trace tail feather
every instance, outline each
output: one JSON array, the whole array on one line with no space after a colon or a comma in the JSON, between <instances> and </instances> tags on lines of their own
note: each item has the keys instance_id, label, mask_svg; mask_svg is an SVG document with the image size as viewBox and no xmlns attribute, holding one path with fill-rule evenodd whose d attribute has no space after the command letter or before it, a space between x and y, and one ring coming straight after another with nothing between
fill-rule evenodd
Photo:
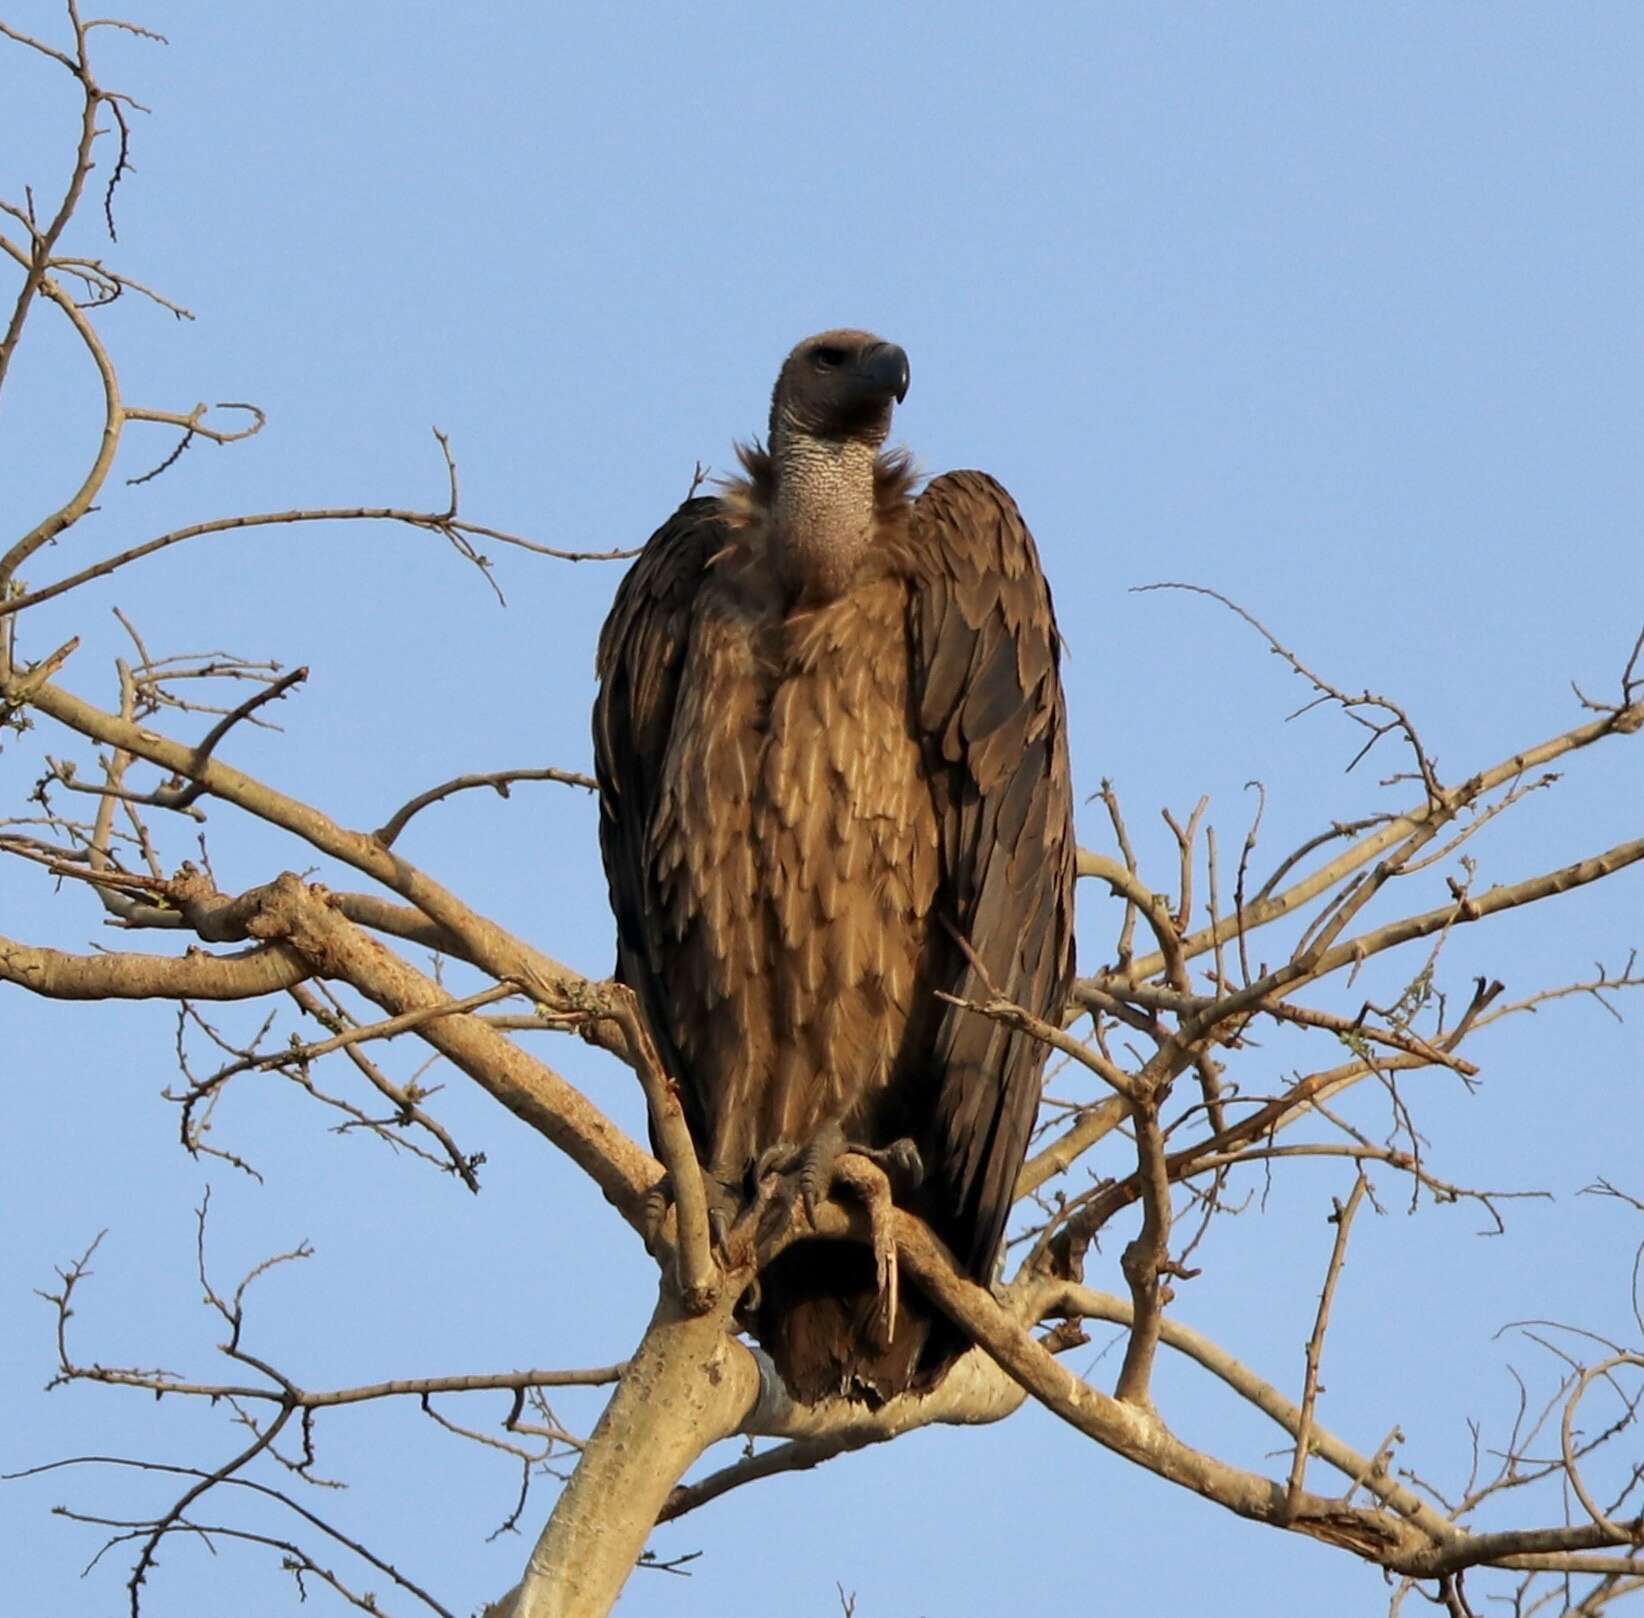
<instances>
[{"instance_id":1,"label":"tail feather","mask_svg":"<svg viewBox=\"0 0 1644 1618\"><path fill-rule=\"evenodd\" d=\"M902 1393L928 1391L969 1345L967 1340L904 1277L895 1318L888 1333L870 1251L855 1242L804 1241L791 1246L761 1274L761 1301L749 1325L795 1398L808 1404L830 1397L854 1398L876 1406Z\"/></svg>"}]
</instances>

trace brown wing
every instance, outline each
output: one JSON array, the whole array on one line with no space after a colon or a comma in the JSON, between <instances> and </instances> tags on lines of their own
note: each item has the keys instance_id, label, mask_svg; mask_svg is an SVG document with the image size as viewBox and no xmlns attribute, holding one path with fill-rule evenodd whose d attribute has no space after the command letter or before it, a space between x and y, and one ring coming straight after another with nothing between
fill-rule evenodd
<instances>
[{"instance_id":1,"label":"brown wing","mask_svg":"<svg viewBox=\"0 0 1644 1618\"><path fill-rule=\"evenodd\" d=\"M932 985L968 999L987 999L983 973L997 991L1045 1020L1057 1021L1074 972L1072 923L1075 849L1058 636L1048 589L1031 536L1006 490L985 474L965 470L935 478L914 505L909 533L913 696L936 806L947 918L969 945L974 963L958 947L943 957L948 981ZM995 1261L1039 1099L1044 1046L979 1014L949 1006L937 1025L932 1064L940 1078L929 1168L951 1198L945 1234L973 1275L985 1281Z\"/></svg>"},{"instance_id":2,"label":"brown wing","mask_svg":"<svg viewBox=\"0 0 1644 1618\"><path fill-rule=\"evenodd\" d=\"M600 685L593 712L594 757L600 792L600 842L618 934L617 976L638 994L668 1070L680 1078L687 1117L699 1144L707 1138L702 1100L684 1084L684 1067L667 1034L671 1020L658 1000L661 989L656 969L655 902L646 865L646 845L677 698L681 669L690 638L692 607L709 559L727 543L719 501L710 497L687 500L653 535L621 583L600 636L596 666Z\"/></svg>"}]
</instances>

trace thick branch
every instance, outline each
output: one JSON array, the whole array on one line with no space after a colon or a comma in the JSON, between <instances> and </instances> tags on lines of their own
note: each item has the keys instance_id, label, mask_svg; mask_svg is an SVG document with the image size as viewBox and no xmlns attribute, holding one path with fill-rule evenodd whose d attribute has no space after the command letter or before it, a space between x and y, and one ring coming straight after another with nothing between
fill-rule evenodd
<instances>
[{"instance_id":1,"label":"thick branch","mask_svg":"<svg viewBox=\"0 0 1644 1618\"><path fill-rule=\"evenodd\" d=\"M752 1354L725 1331L729 1304L707 1315L690 1315L666 1287L645 1337L583 1451L580 1462L533 1551L520 1587L492 1613L509 1618L603 1618L619 1594L677 1480L711 1443L733 1434L758 1398L760 1379Z\"/></svg>"},{"instance_id":2,"label":"thick branch","mask_svg":"<svg viewBox=\"0 0 1644 1618\"><path fill-rule=\"evenodd\" d=\"M1283 1393L1257 1375L1218 1344L1169 1315L1161 1323L1161 1342L1199 1364L1295 1438L1301 1430L1301 1409ZM1313 1427L1308 1448L1350 1481L1435 1537L1442 1537L1453 1526L1427 1503L1395 1480L1373 1457L1366 1457L1321 1427ZM1065 1312L1070 1318L1099 1320L1129 1327L1134 1311L1128 1299L1079 1285L1052 1285L1038 1312L1045 1315Z\"/></svg>"},{"instance_id":3,"label":"thick branch","mask_svg":"<svg viewBox=\"0 0 1644 1618\"><path fill-rule=\"evenodd\" d=\"M626 1057L639 1078L645 1094L653 1138L665 1165L673 1204L677 1237L676 1266L680 1294L687 1312L700 1315L711 1308L719 1290L720 1274L712 1253L704 1178L680 1101L677 1080L665 1072L661 1058L640 1013L637 997L623 984L600 985L603 998L612 1006L612 1018L622 1031Z\"/></svg>"},{"instance_id":4,"label":"thick branch","mask_svg":"<svg viewBox=\"0 0 1644 1618\"><path fill-rule=\"evenodd\" d=\"M0 937L0 981L10 981L47 998L82 1000L161 998L221 1001L247 999L287 989L312 975L309 966L299 955L279 943L232 955L219 956L197 951L179 957L121 953L78 955L30 946Z\"/></svg>"},{"instance_id":5,"label":"thick branch","mask_svg":"<svg viewBox=\"0 0 1644 1618\"><path fill-rule=\"evenodd\" d=\"M1161 1477L1251 1520L1293 1529L1400 1571L1432 1553L1434 1536L1450 1541L1461 1537L1454 1527L1437 1516L1423 1524L1302 1491L1289 1512L1283 1486L1184 1445L1152 1411L1101 1394L1067 1370L984 1290L958 1276L950 1259L925 1227L909 1215L897 1215L898 1254L929 1297L974 1338L1027 1392L1087 1436Z\"/></svg>"},{"instance_id":6,"label":"thick branch","mask_svg":"<svg viewBox=\"0 0 1644 1618\"><path fill-rule=\"evenodd\" d=\"M662 1175L661 1166L563 1078L472 1015L449 1015L418 1025L418 1035L576 1162L596 1183L632 1226L642 1225L644 1196ZM257 899L258 911L249 924L252 935L282 937L323 976L345 981L394 1017L447 1005L455 997L335 913L320 891L308 888L287 874L245 900Z\"/></svg>"},{"instance_id":7,"label":"thick branch","mask_svg":"<svg viewBox=\"0 0 1644 1618\"><path fill-rule=\"evenodd\" d=\"M344 829L315 808L274 789L215 758L200 759L195 749L93 706L58 686L44 682L26 692L28 704L84 736L127 751L177 775L199 781L208 792L298 836L314 848L361 871L397 893L457 938L465 957L495 978L534 984L547 999L564 979L564 969L470 908L449 891L366 834Z\"/></svg>"},{"instance_id":8,"label":"thick branch","mask_svg":"<svg viewBox=\"0 0 1644 1618\"><path fill-rule=\"evenodd\" d=\"M1150 1096L1132 1109L1143 1209L1142 1229L1121 1255L1121 1268L1130 1287L1135 1314L1115 1392L1119 1401L1151 1409L1150 1381L1164 1306L1171 1296L1164 1281L1171 1224L1170 1187L1156 1097Z\"/></svg>"}]
</instances>

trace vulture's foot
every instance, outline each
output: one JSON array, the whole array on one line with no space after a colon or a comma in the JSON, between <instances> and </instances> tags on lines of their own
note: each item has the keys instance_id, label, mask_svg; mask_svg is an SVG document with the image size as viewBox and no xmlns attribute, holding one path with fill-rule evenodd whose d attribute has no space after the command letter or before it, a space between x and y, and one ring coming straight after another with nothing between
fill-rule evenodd
<instances>
[{"instance_id":1,"label":"vulture's foot","mask_svg":"<svg viewBox=\"0 0 1644 1618\"><path fill-rule=\"evenodd\" d=\"M881 1149L850 1144L838 1124L827 1125L801 1149L782 1142L763 1153L755 1169L762 1200L768 1175L785 1176L770 1188L770 1207L780 1208L785 1220L798 1196L814 1229L819 1205L837 1190L847 1191L867 1209L878 1296L876 1335L884 1348L891 1345L898 1311L899 1278L894 1225L896 1193L911 1190L923 1179L923 1165L913 1141L902 1138Z\"/></svg>"},{"instance_id":2,"label":"vulture's foot","mask_svg":"<svg viewBox=\"0 0 1644 1618\"><path fill-rule=\"evenodd\" d=\"M892 1345L898 1308L899 1276L894 1221L893 1178L879 1159L886 1154L894 1154L896 1147L907 1146L917 1166L919 1154L904 1140L874 1156L859 1152L843 1153L835 1167L835 1184L847 1186L867 1208L875 1266L878 1301L877 1336L883 1349ZM905 1167L905 1157L896 1154L895 1166Z\"/></svg>"},{"instance_id":3,"label":"vulture's foot","mask_svg":"<svg viewBox=\"0 0 1644 1618\"><path fill-rule=\"evenodd\" d=\"M641 1208L642 1235L647 1251L656 1256L672 1202L672 1193L670 1179L665 1175L646 1194Z\"/></svg>"},{"instance_id":4,"label":"vulture's foot","mask_svg":"<svg viewBox=\"0 0 1644 1618\"><path fill-rule=\"evenodd\" d=\"M716 1258L728 1265L730 1257L730 1232L742 1205L737 1191L704 1169L703 1178L709 1230ZM665 1175L646 1195L642 1208L642 1236L648 1251L656 1255L675 1199L670 1177Z\"/></svg>"},{"instance_id":5,"label":"vulture's foot","mask_svg":"<svg viewBox=\"0 0 1644 1618\"><path fill-rule=\"evenodd\" d=\"M797 1174L797 1190L811 1225L816 1226L818 1205L827 1200L836 1183L856 1183L841 1173L841 1165L847 1154L866 1159L881 1169L892 1190L905 1193L917 1187L923 1179L923 1164L915 1143L905 1136L884 1147L871 1147L850 1142L839 1124L827 1123L802 1147L780 1141L762 1153L755 1166L756 1186L772 1174ZM790 1188L779 1200L790 1207L794 1193Z\"/></svg>"}]
</instances>

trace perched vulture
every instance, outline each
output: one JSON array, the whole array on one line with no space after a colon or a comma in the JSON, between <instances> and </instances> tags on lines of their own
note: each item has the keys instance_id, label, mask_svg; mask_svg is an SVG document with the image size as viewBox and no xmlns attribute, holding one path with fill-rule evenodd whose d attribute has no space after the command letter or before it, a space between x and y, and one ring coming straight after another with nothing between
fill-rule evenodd
<instances>
[{"instance_id":1,"label":"perched vulture","mask_svg":"<svg viewBox=\"0 0 1644 1618\"><path fill-rule=\"evenodd\" d=\"M802 1167L808 1193L826 1194L837 1155L861 1149L890 1166L898 1203L924 1218L978 1283L990 1282L1039 1098L1042 1045L940 997L1004 997L1054 1022L1072 979L1074 844L1057 626L1033 541L1008 493L985 473L939 475L916 498L910 457L882 449L910 376L904 351L863 331L833 330L800 342L783 364L772 395L768 447L738 448L744 474L715 498L689 498L653 535L621 585L600 639L594 730L602 852L618 929L618 976L635 991L679 1094L712 1192L734 1205L768 1169ZM873 1402L933 1385L967 1343L910 1284L887 1324L867 1247L815 1239L795 1243L767 1267L745 1301L745 1320L799 1400L842 1395Z\"/></svg>"}]
</instances>

